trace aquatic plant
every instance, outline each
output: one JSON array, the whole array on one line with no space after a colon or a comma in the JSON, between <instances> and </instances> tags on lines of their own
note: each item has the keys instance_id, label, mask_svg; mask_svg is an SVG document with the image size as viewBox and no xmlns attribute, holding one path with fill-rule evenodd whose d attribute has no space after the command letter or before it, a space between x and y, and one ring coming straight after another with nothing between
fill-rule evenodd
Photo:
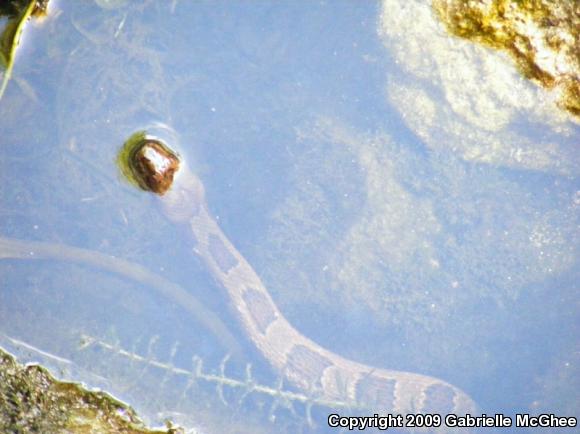
<instances>
[{"instance_id":1,"label":"aquatic plant","mask_svg":"<svg viewBox=\"0 0 580 434\"><path fill-rule=\"evenodd\" d=\"M187 383L183 392L184 396L196 383L203 382L213 385L221 401L226 405L233 405L226 399L225 389L231 389L241 392L235 404L240 406L250 395L260 395L269 397L273 400L268 411L271 418L279 407L285 408L296 414L293 404L302 404L305 409L305 416L309 425L314 425L312 417L312 410L314 406L337 409L365 410L360 404L349 402L333 401L312 396L286 389L282 377L272 386L261 384L255 380L250 362L245 367L245 376L241 378L234 378L228 374L227 369L230 358L227 354L220 362L217 373L208 371L204 366L203 359L195 354L192 358L192 369L187 369L175 366L172 361L175 351L175 346L169 361L162 361L153 356L152 348L156 340L155 336L150 340L146 356L122 347L119 343L112 343L86 334L81 336L79 351L85 351L92 347L96 347L136 363L165 371L168 375L179 376L187 379Z\"/></svg>"}]
</instances>

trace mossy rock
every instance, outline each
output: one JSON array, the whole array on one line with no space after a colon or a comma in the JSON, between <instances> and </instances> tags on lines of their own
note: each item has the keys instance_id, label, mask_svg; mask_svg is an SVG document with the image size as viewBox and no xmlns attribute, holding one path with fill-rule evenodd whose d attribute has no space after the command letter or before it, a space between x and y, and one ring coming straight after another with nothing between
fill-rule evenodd
<instances>
[{"instance_id":1,"label":"mossy rock","mask_svg":"<svg viewBox=\"0 0 580 434\"><path fill-rule=\"evenodd\" d=\"M38 365L21 366L12 356L0 349L0 432L9 433L49 432L54 433L78 433L169 434L176 434L183 431L170 427L166 429L154 430L146 428L133 409L118 401L106 393L88 391L78 384L58 381L44 368Z\"/></svg>"},{"instance_id":2,"label":"mossy rock","mask_svg":"<svg viewBox=\"0 0 580 434\"><path fill-rule=\"evenodd\" d=\"M556 88L560 94L559 105L576 117L580 117L580 56L578 56L578 29L580 25L580 16L573 2L550 0L500 0L488 1L434 0L433 5L435 11L450 33L510 54L519 69L525 77L548 89Z\"/></svg>"}]
</instances>

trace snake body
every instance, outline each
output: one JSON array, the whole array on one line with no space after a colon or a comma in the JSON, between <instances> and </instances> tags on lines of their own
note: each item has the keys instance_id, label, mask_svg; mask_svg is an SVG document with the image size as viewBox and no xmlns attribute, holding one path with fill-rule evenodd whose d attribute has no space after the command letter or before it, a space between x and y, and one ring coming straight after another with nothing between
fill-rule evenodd
<instances>
[{"instance_id":1,"label":"snake body","mask_svg":"<svg viewBox=\"0 0 580 434\"><path fill-rule=\"evenodd\" d=\"M288 381L309 394L326 400L351 403L354 407L389 413L407 414L412 413L475 414L477 408L473 400L465 393L456 387L437 378L413 373L376 368L349 360L322 347L302 334L291 325L277 307L257 273L228 239L208 210L202 181L184 166L170 190L160 198L165 213L171 221L187 226L194 241L194 251L203 261L219 284L226 290L236 315L248 336L256 347L276 370Z\"/></svg>"}]
</instances>

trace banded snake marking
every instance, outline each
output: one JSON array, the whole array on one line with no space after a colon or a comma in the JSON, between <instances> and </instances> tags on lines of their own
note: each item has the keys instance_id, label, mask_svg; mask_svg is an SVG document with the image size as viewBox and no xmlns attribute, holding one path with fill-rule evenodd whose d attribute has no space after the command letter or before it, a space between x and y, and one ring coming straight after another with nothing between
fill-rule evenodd
<instances>
[{"instance_id":1,"label":"banded snake marking","mask_svg":"<svg viewBox=\"0 0 580 434\"><path fill-rule=\"evenodd\" d=\"M324 348L297 331L286 319L277 307L259 276L226 236L210 213L206 202L204 186L199 178L183 164L172 186L159 196L165 215L176 224L186 226L193 241L193 250L202 260L221 287L226 291L236 316L251 341L272 366L287 380L305 392L325 400L351 403L354 407L389 413L406 414L410 413L477 414L477 408L473 400L465 393L456 387L437 378L414 373L377 368L349 360ZM148 157L147 164L139 163L139 171L149 165L151 170L157 170L156 165L169 171L170 184L179 163L176 156L163 145L154 139L146 139L143 134L142 149L149 144L153 146L154 158ZM169 164L163 151L168 151L176 164Z\"/></svg>"}]
</instances>

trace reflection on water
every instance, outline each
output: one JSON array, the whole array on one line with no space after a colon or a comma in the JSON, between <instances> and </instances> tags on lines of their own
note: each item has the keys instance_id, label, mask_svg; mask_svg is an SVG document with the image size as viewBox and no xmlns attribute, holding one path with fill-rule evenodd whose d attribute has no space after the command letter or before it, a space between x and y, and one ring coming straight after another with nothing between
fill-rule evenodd
<instances>
[{"instance_id":1,"label":"reflection on water","mask_svg":"<svg viewBox=\"0 0 580 434\"><path fill-rule=\"evenodd\" d=\"M201 432L325 432L326 407L283 382L254 349L231 314L226 297L185 242L185 235L162 215L154 199L121 182L114 160L118 149L131 133L157 123L169 124L179 136L175 145L204 182L211 210L227 236L259 274L283 313L300 332L340 355L374 366L438 376L468 392L486 413L526 411L578 416L579 330L577 298L578 194L577 126L536 89L494 55L445 36L425 3L386 1L382 5L356 2L325 3L135 2L104 9L90 3L56 4L59 13L29 34L0 108L3 135L0 159L0 236L48 243L56 254L31 262L1 243L0 344L25 360L39 360L58 374L104 388L133 404L148 420L158 424L167 417ZM148 276L139 280L102 264L61 256L66 247L74 246L121 264L134 264Z\"/></svg>"}]
</instances>

